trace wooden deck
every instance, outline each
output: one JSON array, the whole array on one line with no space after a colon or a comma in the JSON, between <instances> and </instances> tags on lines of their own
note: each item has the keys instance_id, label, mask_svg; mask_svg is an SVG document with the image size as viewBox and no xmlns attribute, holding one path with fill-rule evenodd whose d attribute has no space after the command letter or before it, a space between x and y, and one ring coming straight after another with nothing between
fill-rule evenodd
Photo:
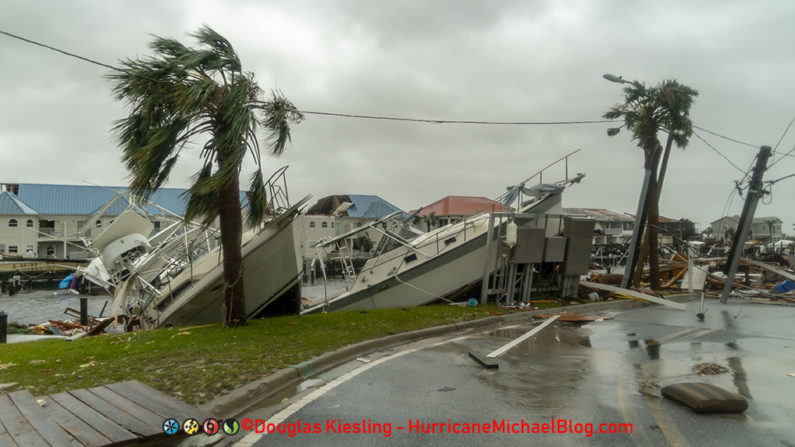
<instances>
[{"instance_id":1,"label":"wooden deck","mask_svg":"<svg viewBox=\"0 0 795 447\"><path fill-rule=\"evenodd\" d=\"M189 418L197 419L200 424L211 416L205 412L181 402L137 381L128 381L87 389L81 389L35 398L25 389L0 396L0 445L13 447L60 446L97 446L139 444L143 441L170 438L177 439L186 435L182 431L175 435L165 435L163 428L164 421L169 418L176 418L180 423Z\"/></svg>"}]
</instances>

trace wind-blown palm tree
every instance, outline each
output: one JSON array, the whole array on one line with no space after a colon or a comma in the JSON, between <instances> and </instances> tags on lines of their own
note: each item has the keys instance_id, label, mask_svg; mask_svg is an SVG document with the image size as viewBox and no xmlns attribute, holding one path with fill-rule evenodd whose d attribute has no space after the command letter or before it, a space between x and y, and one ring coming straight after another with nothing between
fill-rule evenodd
<instances>
[{"instance_id":1,"label":"wind-blown palm tree","mask_svg":"<svg viewBox=\"0 0 795 447\"><path fill-rule=\"evenodd\" d=\"M651 288L656 289L660 287L658 239L659 205L660 190L665 177L672 142L682 149L686 146L692 133L692 123L689 117L689 113L694 97L698 95L697 91L674 80L667 80L650 89L637 81L624 88L625 102L612 107L603 116L610 119L624 118L624 124L618 128L608 129L608 135L613 136L619 133L621 127L625 127L631 131L633 138L644 152L644 167L652 172L649 184L649 200L647 204L647 238L645 244L648 248ZM662 149L657 134L662 130L668 134L662 165L658 171ZM642 265L644 258L638 259L638 265Z\"/></svg>"},{"instance_id":2,"label":"wind-blown palm tree","mask_svg":"<svg viewBox=\"0 0 795 447\"><path fill-rule=\"evenodd\" d=\"M205 25L192 35L201 44L201 48L190 48L173 39L156 37L150 45L156 56L120 61L123 68L107 77L114 83L114 97L129 106L129 116L116 122L114 127L122 152L122 158L131 176L130 188L132 192L146 197L162 186L167 180L183 149L190 140L203 135L207 138L201 152L203 166L194 176L189 192L185 220L198 220L207 227L219 216L223 257L225 295L222 312L225 326L246 325L241 247L242 225L239 179L242 163L248 152L254 158L257 168L251 178L248 194L249 207L247 221L250 227L261 223L267 211L267 201L261 169L261 155L256 133L259 126L264 127L268 135L268 148L273 155L281 154L290 138L290 123L302 120L302 114L281 94L275 93L265 102L252 73L242 71L241 62L229 41Z\"/></svg>"}]
</instances>

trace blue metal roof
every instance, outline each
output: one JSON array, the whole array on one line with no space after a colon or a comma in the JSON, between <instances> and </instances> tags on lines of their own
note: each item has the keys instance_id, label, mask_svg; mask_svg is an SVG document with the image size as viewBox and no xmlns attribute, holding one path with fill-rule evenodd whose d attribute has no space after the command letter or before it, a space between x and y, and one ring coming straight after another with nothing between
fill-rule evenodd
<instances>
[{"instance_id":1,"label":"blue metal roof","mask_svg":"<svg viewBox=\"0 0 795 447\"><path fill-rule=\"evenodd\" d=\"M95 213L112 198L118 192L125 192L129 189L125 187L110 187L86 185L21 184L19 184L18 199L39 214L46 215L91 215ZM187 198L182 195L188 190L180 188L161 188L150 196L149 200L161 207L179 215L184 215L187 204ZM126 196L122 196L104 213L110 215L118 215L128 207L129 203ZM142 207L150 214L162 214L163 212L151 205L146 205ZM247 205L245 192L240 192L241 203ZM4 208L0 208L0 213L4 213Z\"/></svg>"},{"instance_id":2,"label":"blue metal roof","mask_svg":"<svg viewBox=\"0 0 795 447\"><path fill-rule=\"evenodd\" d=\"M376 218L381 218L395 211L400 211L400 208L375 195L360 195L350 194L348 195L354 204L346 210L348 216L353 217ZM406 213L402 213L406 217Z\"/></svg>"},{"instance_id":3,"label":"blue metal roof","mask_svg":"<svg viewBox=\"0 0 795 447\"><path fill-rule=\"evenodd\" d=\"M8 191L3 191L0 195L0 214L16 214L35 215L38 213L23 202L14 194Z\"/></svg>"}]
</instances>

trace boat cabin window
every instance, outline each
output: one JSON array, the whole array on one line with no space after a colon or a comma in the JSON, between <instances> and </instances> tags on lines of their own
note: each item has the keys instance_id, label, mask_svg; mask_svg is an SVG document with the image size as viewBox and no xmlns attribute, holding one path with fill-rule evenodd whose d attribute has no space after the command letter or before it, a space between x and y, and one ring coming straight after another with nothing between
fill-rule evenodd
<instances>
[{"instance_id":1,"label":"boat cabin window","mask_svg":"<svg viewBox=\"0 0 795 447\"><path fill-rule=\"evenodd\" d=\"M409 263L414 261L417 259L417 255L413 253L410 255L405 257L404 261L406 262L404 263Z\"/></svg>"},{"instance_id":2,"label":"boat cabin window","mask_svg":"<svg viewBox=\"0 0 795 447\"><path fill-rule=\"evenodd\" d=\"M313 221L312 220L309 224L310 229L311 228L315 228L316 227L316 223Z\"/></svg>"},{"instance_id":3,"label":"boat cabin window","mask_svg":"<svg viewBox=\"0 0 795 447\"><path fill-rule=\"evenodd\" d=\"M47 256L54 256L55 254L55 246L53 245L48 245L46 251Z\"/></svg>"},{"instance_id":4,"label":"boat cabin window","mask_svg":"<svg viewBox=\"0 0 795 447\"><path fill-rule=\"evenodd\" d=\"M95 223L96 227L102 227L102 224L101 220L97 220Z\"/></svg>"},{"instance_id":5,"label":"boat cabin window","mask_svg":"<svg viewBox=\"0 0 795 447\"><path fill-rule=\"evenodd\" d=\"M333 228L334 228L334 224L333 220L330 224L330 227Z\"/></svg>"},{"instance_id":6,"label":"boat cabin window","mask_svg":"<svg viewBox=\"0 0 795 447\"><path fill-rule=\"evenodd\" d=\"M449 238L444 241L445 245L448 245L455 242L456 240L456 238L454 237L450 237L452 238Z\"/></svg>"},{"instance_id":7,"label":"boat cabin window","mask_svg":"<svg viewBox=\"0 0 795 447\"><path fill-rule=\"evenodd\" d=\"M26 223L26 226L29 227L33 227L34 225L34 224L32 219L28 219Z\"/></svg>"},{"instance_id":8,"label":"boat cabin window","mask_svg":"<svg viewBox=\"0 0 795 447\"><path fill-rule=\"evenodd\" d=\"M18 221L15 219L10 219L8 225L10 227L17 227L18 225Z\"/></svg>"},{"instance_id":9,"label":"boat cabin window","mask_svg":"<svg viewBox=\"0 0 795 447\"><path fill-rule=\"evenodd\" d=\"M321 226L322 228L326 228L328 227L328 223L326 222L322 222Z\"/></svg>"},{"instance_id":10,"label":"boat cabin window","mask_svg":"<svg viewBox=\"0 0 795 447\"><path fill-rule=\"evenodd\" d=\"M161 228L161 222L159 221L154 221L153 223L155 231L156 230L160 230Z\"/></svg>"},{"instance_id":11,"label":"boat cabin window","mask_svg":"<svg viewBox=\"0 0 795 447\"><path fill-rule=\"evenodd\" d=\"M9 245L8 250L9 253L13 253L14 254L18 253L18 246L16 245Z\"/></svg>"}]
</instances>

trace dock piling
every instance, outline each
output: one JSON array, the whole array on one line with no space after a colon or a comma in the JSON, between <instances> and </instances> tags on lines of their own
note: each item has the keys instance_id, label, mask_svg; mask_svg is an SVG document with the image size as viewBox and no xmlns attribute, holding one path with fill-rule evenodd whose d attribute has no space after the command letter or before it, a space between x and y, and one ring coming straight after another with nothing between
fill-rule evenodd
<instances>
[{"instance_id":1,"label":"dock piling","mask_svg":"<svg viewBox=\"0 0 795 447\"><path fill-rule=\"evenodd\" d=\"M88 325L87 310L88 305L87 304L87 298L81 296L80 301L80 323L83 327Z\"/></svg>"},{"instance_id":2,"label":"dock piling","mask_svg":"<svg viewBox=\"0 0 795 447\"><path fill-rule=\"evenodd\" d=\"M8 315L4 312L0 310L0 344L4 344L7 343L7 323Z\"/></svg>"}]
</instances>

